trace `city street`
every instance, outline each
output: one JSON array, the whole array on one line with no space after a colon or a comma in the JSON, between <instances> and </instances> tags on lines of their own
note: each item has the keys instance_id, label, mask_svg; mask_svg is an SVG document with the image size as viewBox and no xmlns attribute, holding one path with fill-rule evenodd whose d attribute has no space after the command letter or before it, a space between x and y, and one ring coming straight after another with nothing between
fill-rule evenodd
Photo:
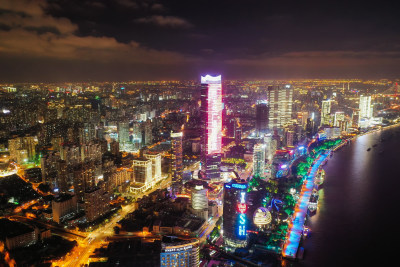
<instances>
[{"instance_id":1,"label":"city street","mask_svg":"<svg viewBox=\"0 0 400 267\"><path fill-rule=\"evenodd\" d=\"M89 262L89 258L95 249L105 242L106 238L114 235L114 226L116 226L118 221L122 220L125 216L135 210L135 203L133 203L123 207L120 213L114 217L107 223L88 234L86 238L82 241L78 241L78 247L73 250L73 252L62 261L55 263L54 262L54 266L67 266L69 267L80 266ZM136 198L140 198L153 192L159 189L165 188L171 183L169 178L162 181L160 185L156 186L149 190L136 196Z\"/></svg>"}]
</instances>

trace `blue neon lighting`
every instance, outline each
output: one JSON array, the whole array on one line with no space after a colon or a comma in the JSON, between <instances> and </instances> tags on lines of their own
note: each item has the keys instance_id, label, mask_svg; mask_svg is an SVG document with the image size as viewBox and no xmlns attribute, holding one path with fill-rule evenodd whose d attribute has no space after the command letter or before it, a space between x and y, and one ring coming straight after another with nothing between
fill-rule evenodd
<instances>
[{"instance_id":1,"label":"blue neon lighting","mask_svg":"<svg viewBox=\"0 0 400 267\"><path fill-rule=\"evenodd\" d=\"M247 188L246 184L232 184L232 187L239 189L246 189Z\"/></svg>"},{"instance_id":2,"label":"blue neon lighting","mask_svg":"<svg viewBox=\"0 0 400 267\"><path fill-rule=\"evenodd\" d=\"M227 188L231 188L231 186L227 184L224 186Z\"/></svg>"},{"instance_id":3,"label":"blue neon lighting","mask_svg":"<svg viewBox=\"0 0 400 267\"><path fill-rule=\"evenodd\" d=\"M246 234L246 229L245 225L240 225L239 228L239 233L238 231L239 235L240 236L245 236Z\"/></svg>"},{"instance_id":4,"label":"blue neon lighting","mask_svg":"<svg viewBox=\"0 0 400 267\"><path fill-rule=\"evenodd\" d=\"M242 225L244 225L246 221L246 217L245 214L240 214L239 217L239 223Z\"/></svg>"},{"instance_id":5,"label":"blue neon lighting","mask_svg":"<svg viewBox=\"0 0 400 267\"><path fill-rule=\"evenodd\" d=\"M239 214L239 223L238 232L238 236L246 236L246 215L244 214Z\"/></svg>"}]
</instances>

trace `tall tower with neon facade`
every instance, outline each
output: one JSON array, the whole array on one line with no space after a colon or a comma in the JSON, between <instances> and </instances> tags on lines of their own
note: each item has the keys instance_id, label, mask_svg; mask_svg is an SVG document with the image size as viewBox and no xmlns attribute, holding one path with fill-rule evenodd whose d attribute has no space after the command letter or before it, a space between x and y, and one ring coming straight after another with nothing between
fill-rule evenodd
<instances>
[{"instance_id":1,"label":"tall tower with neon facade","mask_svg":"<svg viewBox=\"0 0 400 267\"><path fill-rule=\"evenodd\" d=\"M207 76L201 76L201 105L202 131L202 171L207 179L218 180L220 177L221 149L222 135L221 136L222 128L222 92L221 75L215 76L205 75Z\"/></svg>"},{"instance_id":2,"label":"tall tower with neon facade","mask_svg":"<svg viewBox=\"0 0 400 267\"><path fill-rule=\"evenodd\" d=\"M248 208L247 201L247 191L248 185L246 181L242 180L232 180L232 181L224 185L224 194L223 217L223 234L224 244L228 247L234 248L245 247L247 246L248 237L247 233L248 227L248 219L247 212Z\"/></svg>"}]
</instances>

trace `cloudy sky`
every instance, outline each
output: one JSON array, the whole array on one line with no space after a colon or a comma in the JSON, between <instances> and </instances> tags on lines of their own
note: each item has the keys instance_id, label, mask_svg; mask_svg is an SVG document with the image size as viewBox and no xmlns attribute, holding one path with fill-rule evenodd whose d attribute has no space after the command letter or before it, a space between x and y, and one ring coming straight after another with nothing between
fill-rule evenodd
<instances>
[{"instance_id":1,"label":"cloudy sky","mask_svg":"<svg viewBox=\"0 0 400 267\"><path fill-rule=\"evenodd\" d=\"M223 74L226 79L269 79L292 78L398 78L400 73L400 8L396 1L362 1L340 0L334 1L248 0L244 1L206 0L175 0L169 1L153 0L0 0L0 81L59 81L196 79L201 73Z\"/></svg>"}]
</instances>

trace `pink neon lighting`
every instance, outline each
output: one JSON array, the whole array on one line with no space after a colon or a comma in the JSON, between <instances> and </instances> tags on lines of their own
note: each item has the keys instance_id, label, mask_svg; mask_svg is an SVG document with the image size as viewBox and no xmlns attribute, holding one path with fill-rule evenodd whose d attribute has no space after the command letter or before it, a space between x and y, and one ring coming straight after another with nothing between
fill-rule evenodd
<instances>
[{"instance_id":1,"label":"pink neon lighting","mask_svg":"<svg viewBox=\"0 0 400 267\"><path fill-rule=\"evenodd\" d=\"M201 82L207 84L208 84L208 116L207 121L208 127L207 154L221 153L222 131L222 93L221 76L211 77L213 76L206 75L205 77L201 77Z\"/></svg>"},{"instance_id":2,"label":"pink neon lighting","mask_svg":"<svg viewBox=\"0 0 400 267\"><path fill-rule=\"evenodd\" d=\"M242 214L246 212L247 210L247 205L243 203L238 203L237 208L238 211Z\"/></svg>"}]
</instances>

